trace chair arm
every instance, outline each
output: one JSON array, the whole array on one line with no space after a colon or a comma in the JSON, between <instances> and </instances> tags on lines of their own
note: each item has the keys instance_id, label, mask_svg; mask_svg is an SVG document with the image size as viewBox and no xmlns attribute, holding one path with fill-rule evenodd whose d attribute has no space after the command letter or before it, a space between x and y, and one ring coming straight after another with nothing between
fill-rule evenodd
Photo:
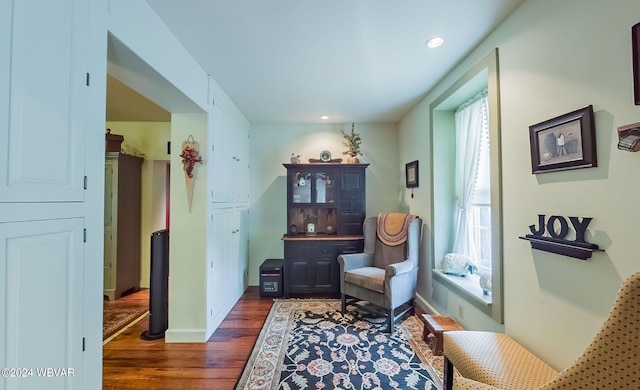
<instances>
[{"instance_id":1,"label":"chair arm","mask_svg":"<svg viewBox=\"0 0 640 390\"><path fill-rule=\"evenodd\" d=\"M500 390L502 389L486 384L467 378L459 376L455 376L453 383L453 389L456 390Z\"/></svg>"},{"instance_id":2,"label":"chair arm","mask_svg":"<svg viewBox=\"0 0 640 390\"><path fill-rule=\"evenodd\" d=\"M406 260L401 262L388 265L385 270L385 277L388 278L410 272L414 267L414 263L410 260Z\"/></svg>"},{"instance_id":3,"label":"chair arm","mask_svg":"<svg viewBox=\"0 0 640 390\"><path fill-rule=\"evenodd\" d=\"M372 266L373 262L373 255L366 253L356 253L354 254L345 254L338 256L338 261L343 271L347 271L359 268Z\"/></svg>"}]
</instances>

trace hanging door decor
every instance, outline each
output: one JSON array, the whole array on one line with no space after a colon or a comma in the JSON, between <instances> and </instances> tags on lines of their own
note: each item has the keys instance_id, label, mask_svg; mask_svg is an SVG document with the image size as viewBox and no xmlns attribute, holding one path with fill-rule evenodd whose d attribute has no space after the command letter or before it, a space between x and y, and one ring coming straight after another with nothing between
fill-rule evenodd
<instances>
[{"instance_id":1,"label":"hanging door decor","mask_svg":"<svg viewBox=\"0 0 640 390\"><path fill-rule=\"evenodd\" d=\"M189 135L188 139L182 142L182 152L179 156L182 158L183 168L185 175L188 206L189 212L191 211L193 192L195 181L194 173L196 165L204 163L199 155L199 144L194 139L192 135Z\"/></svg>"}]
</instances>

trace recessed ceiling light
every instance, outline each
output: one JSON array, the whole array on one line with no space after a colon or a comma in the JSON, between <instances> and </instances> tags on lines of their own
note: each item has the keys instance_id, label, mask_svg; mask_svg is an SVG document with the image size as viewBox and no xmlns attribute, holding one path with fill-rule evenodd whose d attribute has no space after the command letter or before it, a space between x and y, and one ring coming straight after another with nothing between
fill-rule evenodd
<instances>
[{"instance_id":1,"label":"recessed ceiling light","mask_svg":"<svg viewBox=\"0 0 640 390\"><path fill-rule=\"evenodd\" d=\"M444 39L441 37L433 37L431 38L425 42L425 46L426 46L429 48L436 48L440 46L444 43Z\"/></svg>"},{"instance_id":2,"label":"recessed ceiling light","mask_svg":"<svg viewBox=\"0 0 640 390\"><path fill-rule=\"evenodd\" d=\"M328 120L329 118L329 116L325 115L324 115L319 118L323 120Z\"/></svg>"}]
</instances>

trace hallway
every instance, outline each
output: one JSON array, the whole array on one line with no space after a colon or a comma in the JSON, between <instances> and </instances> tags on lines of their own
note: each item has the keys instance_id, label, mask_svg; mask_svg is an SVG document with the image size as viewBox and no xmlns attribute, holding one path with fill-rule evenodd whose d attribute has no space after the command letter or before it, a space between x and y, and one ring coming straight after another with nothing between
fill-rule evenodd
<instances>
[{"instance_id":1,"label":"hallway","mask_svg":"<svg viewBox=\"0 0 640 390\"><path fill-rule=\"evenodd\" d=\"M203 389L232 390L244 367L271 307L273 298L261 298L257 287L249 287L218 328L207 343L176 343L166 344L164 340L144 341L138 336L148 328L148 317L128 329L103 347L103 390L166 389Z\"/></svg>"}]
</instances>

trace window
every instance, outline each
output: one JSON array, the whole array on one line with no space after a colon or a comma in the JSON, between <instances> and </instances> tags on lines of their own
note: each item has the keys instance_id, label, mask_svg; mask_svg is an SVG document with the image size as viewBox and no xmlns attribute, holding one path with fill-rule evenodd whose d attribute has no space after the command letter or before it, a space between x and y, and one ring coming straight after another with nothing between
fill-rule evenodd
<instances>
[{"instance_id":1,"label":"window","mask_svg":"<svg viewBox=\"0 0 640 390\"><path fill-rule=\"evenodd\" d=\"M434 305L447 312L451 293L465 300L479 310L499 323L503 323L502 264L502 209L501 194L498 53L496 48L481 60L430 104L431 200L431 255L433 280L438 283L438 293L432 296ZM491 271L492 295L484 296L477 276L461 277L444 274L440 266L445 255L451 252L468 253L478 263L481 271ZM478 99L481 96L486 103L470 117L481 118L469 123L481 124L473 127L474 142L470 141L468 131L463 134L456 134L456 112ZM461 145L474 150L458 171L456 161ZM467 189L462 196L464 200L464 233L459 233L460 208L458 190Z\"/></svg>"},{"instance_id":2,"label":"window","mask_svg":"<svg viewBox=\"0 0 640 390\"><path fill-rule=\"evenodd\" d=\"M488 119L488 91L484 90L462 105L455 112L456 153L455 157L456 165L456 192L457 216L454 243L451 251L468 255L483 271L491 271L491 197L490 164L490 143Z\"/></svg>"}]
</instances>

